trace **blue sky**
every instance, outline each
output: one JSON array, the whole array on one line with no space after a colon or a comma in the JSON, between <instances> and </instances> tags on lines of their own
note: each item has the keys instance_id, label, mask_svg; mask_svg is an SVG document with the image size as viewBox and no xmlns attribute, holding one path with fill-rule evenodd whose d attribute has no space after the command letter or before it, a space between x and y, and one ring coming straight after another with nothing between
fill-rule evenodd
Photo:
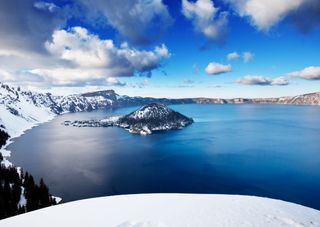
<instances>
[{"instance_id":1,"label":"blue sky","mask_svg":"<svg viewBox=\"0 0 320 227\"><path fill-rule=\"evenodd\" d=\"M162 0L111 0L107 1L97 0L84 1L60 0L50 1L14 0L0 3L0 25L3 29L0 34L0 79L5 82L38 90L44 90L59 94L72 93L102 89L115 89L119 94L162 97L267 97L291 95L320 91L320 3L316 0L271 0L267 2L259 0ZM233 59L227 58L232 52Z\"/></svg>"}]
</instances>

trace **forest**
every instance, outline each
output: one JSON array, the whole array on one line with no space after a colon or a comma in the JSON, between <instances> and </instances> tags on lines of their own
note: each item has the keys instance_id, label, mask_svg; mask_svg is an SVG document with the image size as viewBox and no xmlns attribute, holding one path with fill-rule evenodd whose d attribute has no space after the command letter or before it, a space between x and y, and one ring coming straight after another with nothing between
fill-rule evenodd
<instances>
[{"instance_id":1,"label":"forest","mask_svg":"<svg viewBox=\"0 0 320 227\"><path fill-rule=\"evenodd\" d=\"M0 219L8 218L15 215L24 213L57 204L55 198L49 193L49 189L41 178L39 183L36 183L33 176L29 173L15 167L7 167L2 164L0 166ZM0 148L3 146L9 137L9 135L4 131L0 130ZM2 163L3 159L1 152L0 153L0 163Z\"/></svg>"}]
</instances>

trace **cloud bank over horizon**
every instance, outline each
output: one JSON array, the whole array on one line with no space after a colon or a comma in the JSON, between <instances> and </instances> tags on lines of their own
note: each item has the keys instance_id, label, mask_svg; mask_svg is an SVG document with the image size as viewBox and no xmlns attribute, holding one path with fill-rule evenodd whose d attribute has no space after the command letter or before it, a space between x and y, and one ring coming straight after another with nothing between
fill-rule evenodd
<instances>
[{"instance_id":1,"label":"cloud bank over horizon","mask_svg":"<svg viewBox=\"0 0 320 227\"><path fill-rule=\"evenodd\" d=\"M246 85L250 85L269 86L284 86L289 85L289 81L284 77L280 76L282 77L271 78L262 76L254 76L249 75L245 76L236 80L237 83Z\"/></svg>"}]
</instances>

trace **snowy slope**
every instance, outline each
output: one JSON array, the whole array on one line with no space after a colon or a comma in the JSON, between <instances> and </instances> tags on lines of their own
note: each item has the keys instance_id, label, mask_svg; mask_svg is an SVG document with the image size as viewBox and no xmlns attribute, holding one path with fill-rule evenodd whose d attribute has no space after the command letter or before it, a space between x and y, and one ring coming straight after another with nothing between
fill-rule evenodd
<instances>
[{"instance_id":1,"label":"snowy slope","mask_svg":"<svg viewBox=\"0 0 320 227\"><path fill-rule=\"evenodd\" d=\"M143 119L150 119L161 118L164 116L166 116L172 113L173 111L164 105L162 104L156 103L152 103L147 105L146 105L133 112L130 114L129 114L128 118L136 120Z\"/></svg>"},{"instance_id":2,"label":"snowy slope","mask_svg":"<svg viewBox=\"0 0 320 227\"><path fill-rule=\"evenodd\" d=\"M28 92L22 91L18 88L11 87L7 85L0 83L0 120L1 124L6 132L13 138L20 136L25 131L37 125L50 120L53 119L56 114L52 102L48 96L44 94ZM9 167L10 163L7 159L10 155L10 151L6 150L4 146L0 151L3 155L5 159L2 163Z\"/></svg>"},{"instance_id":3,"label":"snowy slope","mask_svg":"<svg viewBox=\"0 0 320 227\"><path fill-rule=\"evenodd\" d=\"M24 92L17 88L11 87L0 83L0 116L2 123L5 127L11 137L17 137L21 135L25 130L29 129L38 124L51 120L56 115L51 108L51 103L46 95L38 93Z\"/></svg>"},{"instance_id":4,"label":"snowy slope","mask_svg":"<svg viewBox=\"0 0 320 227\"><path fill-rule=\"evenodd\" d=\"M0 221L0 227L6 227L27 226L40 227L44 226L48 227L67 226L85 227L90 226L123 227L221 227L231 227L250 226L254 227L263 226L267 227L288 226L292 226L296 227L301 226L320 226L320 211L294 204L272 199L248 196L226 195L203 195L181 194L146 194L144 195L130 195L106 197L79 201L60 205L36 211Z\"/></svg>"},{"instance_id":5,"label":"snowy slope","mask_svg":"<svg viewBox=\"0 0 320 227\"><path fill-rule=\"evenodd\" d=\"M154 131L165 131L175 129L180 129L184 127L193 123L193 119L187 117L178 112L175 111L167 107L166 105L158 103L151 103L142 107L135 111L124 116L120 118L116 124L121 127L128 128L130 133L139 134L145 135L150 134Z\"/></svg>"}]
</instances>

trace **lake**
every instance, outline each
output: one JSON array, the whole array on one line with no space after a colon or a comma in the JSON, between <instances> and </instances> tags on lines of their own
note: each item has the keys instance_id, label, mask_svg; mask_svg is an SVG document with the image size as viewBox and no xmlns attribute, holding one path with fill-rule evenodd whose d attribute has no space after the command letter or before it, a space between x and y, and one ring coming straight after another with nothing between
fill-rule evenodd
<instances>
[{"instance_id":1,"label":"lake","mask_svg":"<svg viewBox=\"0 0 320 227\"><path fill-rule=\"evenodd\" d=\"M115 127L105 128L85 128L67 127L61 124L66 120L101 119L108 115L128 113L136 108L123 108L114 110L67 114L56 117L53 121L41 125L28 131L22 136L16 139L9 147L12 152L11 161L34 175L38 179L43 176L52 194L62 197L65 201L69 201L100 196L137 193L213 193L255 195L285 200L320 209L320 107L279 105L193 105L174 105L170 107L194 119L195 123L181 130L153 134L149 136L132 135L123 129Z\"/></svg>"}]
</instances>

